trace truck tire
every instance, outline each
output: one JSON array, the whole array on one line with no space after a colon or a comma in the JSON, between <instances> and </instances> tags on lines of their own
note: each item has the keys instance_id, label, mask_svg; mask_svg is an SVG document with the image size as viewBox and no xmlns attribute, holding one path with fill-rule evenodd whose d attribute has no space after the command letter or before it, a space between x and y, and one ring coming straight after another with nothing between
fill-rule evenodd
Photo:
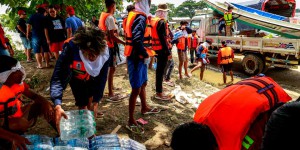
<instances>
[{"instance_id":1,"label":"truck tire","mask_svg":"<svg viewBox=\"0 0 300 150\"><path fill-rule=\"evenodd\" d=\"M256 55L252 54L249 54L245 56L242 61L242 65L244 70L246 74L251 75L256 75L263 72L265 67L265 64L262 58Z\"/></svg>"}]
</instances>

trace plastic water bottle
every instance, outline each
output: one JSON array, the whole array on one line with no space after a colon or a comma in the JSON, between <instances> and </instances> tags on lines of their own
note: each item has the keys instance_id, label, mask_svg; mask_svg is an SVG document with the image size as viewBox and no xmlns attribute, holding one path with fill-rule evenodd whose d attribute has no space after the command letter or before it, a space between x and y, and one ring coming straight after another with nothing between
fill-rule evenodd
<instances>
[{"instance_id":1,"label":"plastic water bottle","mask_svg":"<svg viewBox=\"0 0 300 150\"><path fill-rule=\"evenodd\" d=\"M54 142L53 144L53 139L49 137L42 135L24 135L24 137L28 139L32 144L33 145L28 145L26 146L28 150L53 150Z\"/></svg>"},{"instance_id":2,"label":"plastic water bottle","mask_svg":"<svg viewBox=\"0 0 300 150\"><path fill-rule=\"evenodd\" d=\"M76 147L62 146L56 146L55 145L54 150L89 150L86 148Z\"/></svg>"},{"instance_id":3,"label":"plastic water bottle","mask_svg":"<svg viewBox=\"0 0 300 150\"><path fill-rule=\"evenodd\" d=\"M122 139L121 142L121 149L124 150L146 150L146 147L142 144L130 139Z\"/></svg>"},{"instance_id":4,"label":"plastic water bottle","mask_svg":"<svg viewBox=\"0 0 300 150\"><path fill-rule=\"evenodd\" d=\"M115 134L109 134L105 135L99 136L92 138L94 139L91 139L90 143L90 147L92 150L103 149L107 147L108 149L108 147L112 148L116 148L121 146L119 140L118 136Z\"/></svg>"},{"instance_id":5,"label":"plastic water bottle","mask_svg":"<svg viewBox=\"0 0 300 150\"><path fill-rule=\"evenodd\" d=\"M93 112L92 112L88 110L74 110L70 111L66 111L66 113L68 117L68 119L66 119L62 118L60 122L61 138L61 140L66 140L77 139L86 138L90 137L95 134L96 130L96 125Z\"/></svg>"}]
</instances>

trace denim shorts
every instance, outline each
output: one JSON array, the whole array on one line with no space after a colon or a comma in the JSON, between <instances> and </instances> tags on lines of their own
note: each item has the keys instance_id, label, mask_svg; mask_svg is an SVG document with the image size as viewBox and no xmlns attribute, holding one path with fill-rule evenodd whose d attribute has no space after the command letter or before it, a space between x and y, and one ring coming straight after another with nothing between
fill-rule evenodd
<instances>
[{"instance_id":1,"label":"denim shorts","mask_svg":"<svg viewBox=\"0 0 300 150\"><path fill-rule=\"evenodd\" d=\"M31 41L34 52L34 53L49 52L49 45L47 43L45 38L34 37L33 36ZM41 49L42 47L42 51Z\"/></svg>"},{"instance_id":2,"label":"denim shorts","mask_svg":"<svg viewBox=\"0 0 300 150\"><path fill-rule=\"evenodd\" d=\"M32 49L31 43L30 39L29 41L26 37L20 37L22 41L22 43L25 49L27 50Z\"/></svg>"},{"instance_id":3,"label":"denim shorts","mask_svg":"<svg viewBox=\"0 0 300 150\"><path fill-rule=\"evenodd\" d=\"M5 55L10 56L10 55L9 51L2 46L2 44L0 44L0 55Z\"/></svg>"}]
</instances>

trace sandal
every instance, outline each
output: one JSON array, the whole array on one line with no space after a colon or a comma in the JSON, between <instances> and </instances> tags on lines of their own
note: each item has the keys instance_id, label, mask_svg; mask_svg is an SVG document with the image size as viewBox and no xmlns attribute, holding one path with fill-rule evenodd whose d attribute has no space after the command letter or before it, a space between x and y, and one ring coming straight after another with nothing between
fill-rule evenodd
<instances>
[{"instance_id":1,"label":"sandal","mask_svg":"<svg viewBox=\"0 0 300 150\"><path fill-rule=\"evenodd\" d=\"M43 67L36 66L38 67L35 68L39 69L43 69Z\"/></svg>"},{"instance_id":2,"label":"sandal","mask_svg":"<svg viewBox=\"0 0 300 150\"><path fill-rule=\"evenodd\" d=\"M169 95L165 95L161 96L155 95L155 99L165 101L170 101L171 100L173 96Z\"/></svg>"},{"instance_id":3,"label":"sandal","mask_svg":"<svg viewBox=\"0 0 300 150\"><path fill-rule=\"evenodd\" d=\"M157 114L161 112L161 110L156 108L152 108L151 110L141 114L145 115L156 114Z\"/></svg>"},{"instance_id":4,"label":"sandal","mask_svg":"<svg viewBox=\"0 0 300 150\"><path fill-rule=\"evenodd\" d=\"M164 81L163 84L165 84L169 86L174 87L176 85L171 81Z\"/></svg>"},{"instance_id":5,"label":"sandal","mask_svg":"<svg viewBox=\"0 0 300 150\"><path fill-rule=\"evenodd\" d=\"M117 94L117 95L110 97L107 99L106 100L106 101L116 103L121 102L125 97L126 99L127 95L123 95Z\"/></svg>"},{"instance_id":6,"label":"sandal","mask_svg":"<svg viewBox=\"0 0 300 150\"><path fill-rule=\"evenodd\" d=\"M133 133L138 134L144 134L144 129L139 125L131 124L133 125L126 125L126 128Z\"/></svg>"}]
</instances>

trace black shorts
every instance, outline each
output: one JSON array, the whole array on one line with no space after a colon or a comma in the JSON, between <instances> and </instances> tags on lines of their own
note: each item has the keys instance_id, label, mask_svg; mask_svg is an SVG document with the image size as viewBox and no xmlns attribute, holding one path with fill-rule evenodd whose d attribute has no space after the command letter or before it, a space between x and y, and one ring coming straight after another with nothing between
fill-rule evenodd
<instances>
[{"instance_id":1,"label":"black shorts","mask_svg":"<svg viewBox=\"0 0 300 150\"><path fill-rule=\"evenodd\" d=\"M234 64L230 63L228 64L221 64L221 69L222 73L230 71L232 71L232 65Z\"/></svg>"},{"instance_id":2,"label":"black shorts","mask_svg":"<svg viewBox=\"0 0 300 150\"><path fill-rule=\"evenodd\" d=\"M76 101L75 105L80 107L83 106L87 106L89 102L89 98L92 97L93 97L93 102L97 102L97 103L102 99L106 83L107 79L108 69L108 64L109 62L107 61L102 68L99 75L96 77L91 77L91 75L89 80L81 80L76 78L72 78L69 83Z\"/></svg>"},{"instance_id":3,"label":"black shorts","mask_svg":"<svg viewBox=\"0 0 300 150\"><path fill-rule=\"evenodd\" d=\"M114 47L113 48L109 48L109 60L108 58L109 63L109 67L116 67L117 65L117 56L116 58L117 54L116 49L118 48Z\"/></svg>"}]
</instances>

